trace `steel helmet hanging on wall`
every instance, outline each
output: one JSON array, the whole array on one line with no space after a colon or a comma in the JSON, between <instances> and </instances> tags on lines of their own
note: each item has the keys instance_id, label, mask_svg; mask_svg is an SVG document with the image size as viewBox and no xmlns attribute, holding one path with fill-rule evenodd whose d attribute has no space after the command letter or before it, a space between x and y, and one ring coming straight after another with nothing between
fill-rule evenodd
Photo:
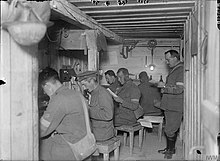
<instances>
[{"instance_id":1,"label":"steel helmet hanging on wall","mask_svg":"<svg viewBox=\"0 0 220 161\"><path fill-rule=\"evenodd\" d=\"M22 1L17 0L13 0L10 5L9 7L8 16L8 21L4 22L3 21L2 27L8 31L11 36L18 44L26 46L37 44L44 36L46 32L47 28L46 24L45 23L34 9L31 5L24 5ZM18 7L18 5L20 7L20 11ZM48 16L48 15L49 14L45 15Z\"/></svg>"}]
</instances>

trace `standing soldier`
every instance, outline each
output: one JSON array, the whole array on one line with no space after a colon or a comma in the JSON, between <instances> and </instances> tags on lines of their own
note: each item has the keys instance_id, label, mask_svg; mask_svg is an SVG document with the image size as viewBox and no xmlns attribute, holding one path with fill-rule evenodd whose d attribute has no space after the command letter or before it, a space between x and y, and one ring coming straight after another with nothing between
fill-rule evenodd
<instances>
[{"instance_id":1,"label":"standing soldier","mask_svg":"<svg viewBox=\"0 0 220 161\"><path fill-rule=\"evenodd\" d=\"M165 86L161 89L161 93L163 93L162 99L161 102L161 108L164 109L165 118L166 122L165 129L165 133L167 142L167 146L166 148L162 150L158 150L159 153L165 154L164 158L169 159L171 159L173 154L175 154L175 145L177 136L177 132L180 127L183 116L183 95L184 87L183 80L184 76L183 71L183 64L180 60L180 55L177 51L173 50L168 50L170 51L165 52L165 58L169 67L171 69L166 79L166 81Z\"/></svg>"}]
</instances>

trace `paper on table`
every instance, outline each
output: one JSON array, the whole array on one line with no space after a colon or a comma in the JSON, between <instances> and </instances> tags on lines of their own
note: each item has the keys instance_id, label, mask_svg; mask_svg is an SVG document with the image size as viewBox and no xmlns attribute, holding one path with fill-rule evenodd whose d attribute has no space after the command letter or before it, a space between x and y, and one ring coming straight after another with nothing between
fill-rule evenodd
<instances>
[{"instance_id":1,"label":"paper on table","mask_svg":"<svg viewBox=\"0 0 220 161\"><path fill-rule=\"evenodd\" d=\"M117 95L108 88L107 89L112 96L115 97L119 97Z\"/></svg>"},{"instance_id":2,"label":"paper on table","mask_svg":"<svg viewBox=\"0 0 220 161\"><path fill-rule=\"evenodd\" d=\"M143 119L139 119L138 122L140 122L141 125L145 127L153 128L152 123Z\"/></svg>"}]
</instances>

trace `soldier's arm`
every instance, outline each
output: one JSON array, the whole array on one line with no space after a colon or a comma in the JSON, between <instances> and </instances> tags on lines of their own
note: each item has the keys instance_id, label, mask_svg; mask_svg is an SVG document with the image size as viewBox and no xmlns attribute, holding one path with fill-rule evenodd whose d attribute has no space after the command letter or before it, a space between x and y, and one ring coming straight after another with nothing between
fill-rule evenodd
<instances>
[{"instance_id":1,"label":"soldier's arm","mask_svg":"<svg viewBox=\"0 0 220 161\"><path fill-rule=\"evenodd\" d=\"M140 91L138 87L134 88L133 88L129 91L130 93L130 100L127 100L123 99L122 104L123 107L133 110L135 110L139 107L139 103L140 95L141 97Z\"/></svg>"},{"instance_id":2,"label":"soldier's arm","mask_svg":"<svg viewBox=\"0 0 220 161\"><path fill-rule=\"evenodd\" d=\"M61 99L57 99L52 102L49 103L47 109L44 113L44 114L40 120L40 136L43 137L48 135L55 131L58 126L62 120L65 115L65 110L63 102L62 104L63 100Z\"/></svg>"},{"instance_id":3,"label":"soldier's arm","mask_svg":"<svg viewBox=\"0 0 220 161\"><path fill-rule=\"evenodd\" d=\"M176 79L176 84L172 85L165 85L164 92L164 93L177 95L183 93L184 89L183 77L184 75L183 76L183 71L179 73L178 74L178 75Z\"/></svg>"}]
</instances>

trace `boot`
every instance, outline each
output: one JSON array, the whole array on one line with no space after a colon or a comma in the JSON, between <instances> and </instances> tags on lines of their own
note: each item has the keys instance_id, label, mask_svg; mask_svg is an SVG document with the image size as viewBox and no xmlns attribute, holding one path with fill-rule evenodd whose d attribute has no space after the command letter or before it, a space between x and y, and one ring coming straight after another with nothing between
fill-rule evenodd
<instances>
[{"instance_id":1,"label":"boot","mask_svg":"<svg viewBox=\"0 0 220 161\"><path fill-rule=\"evenodd\" d=\"M166 140L166 146L167 144L166 148L159 150L158 149L158 153L164 154L168 151L169 147L169 143L168 138L165 134Z\"/></svg>"},{"instance_id":2,"label":"boot","mask_svg":"<svg viewBox=\"0 0 220 161\"><path fill-rule=\"evenodd\" d=\"M176 134L172 137L166 137L169 139L167 140L169 145L169 149L168 149L166 153L165 151L165 155L164 158L167 159L172 159L172 155L175 154L175 146L177 135Z\"/></svg>"}]
</instances>

